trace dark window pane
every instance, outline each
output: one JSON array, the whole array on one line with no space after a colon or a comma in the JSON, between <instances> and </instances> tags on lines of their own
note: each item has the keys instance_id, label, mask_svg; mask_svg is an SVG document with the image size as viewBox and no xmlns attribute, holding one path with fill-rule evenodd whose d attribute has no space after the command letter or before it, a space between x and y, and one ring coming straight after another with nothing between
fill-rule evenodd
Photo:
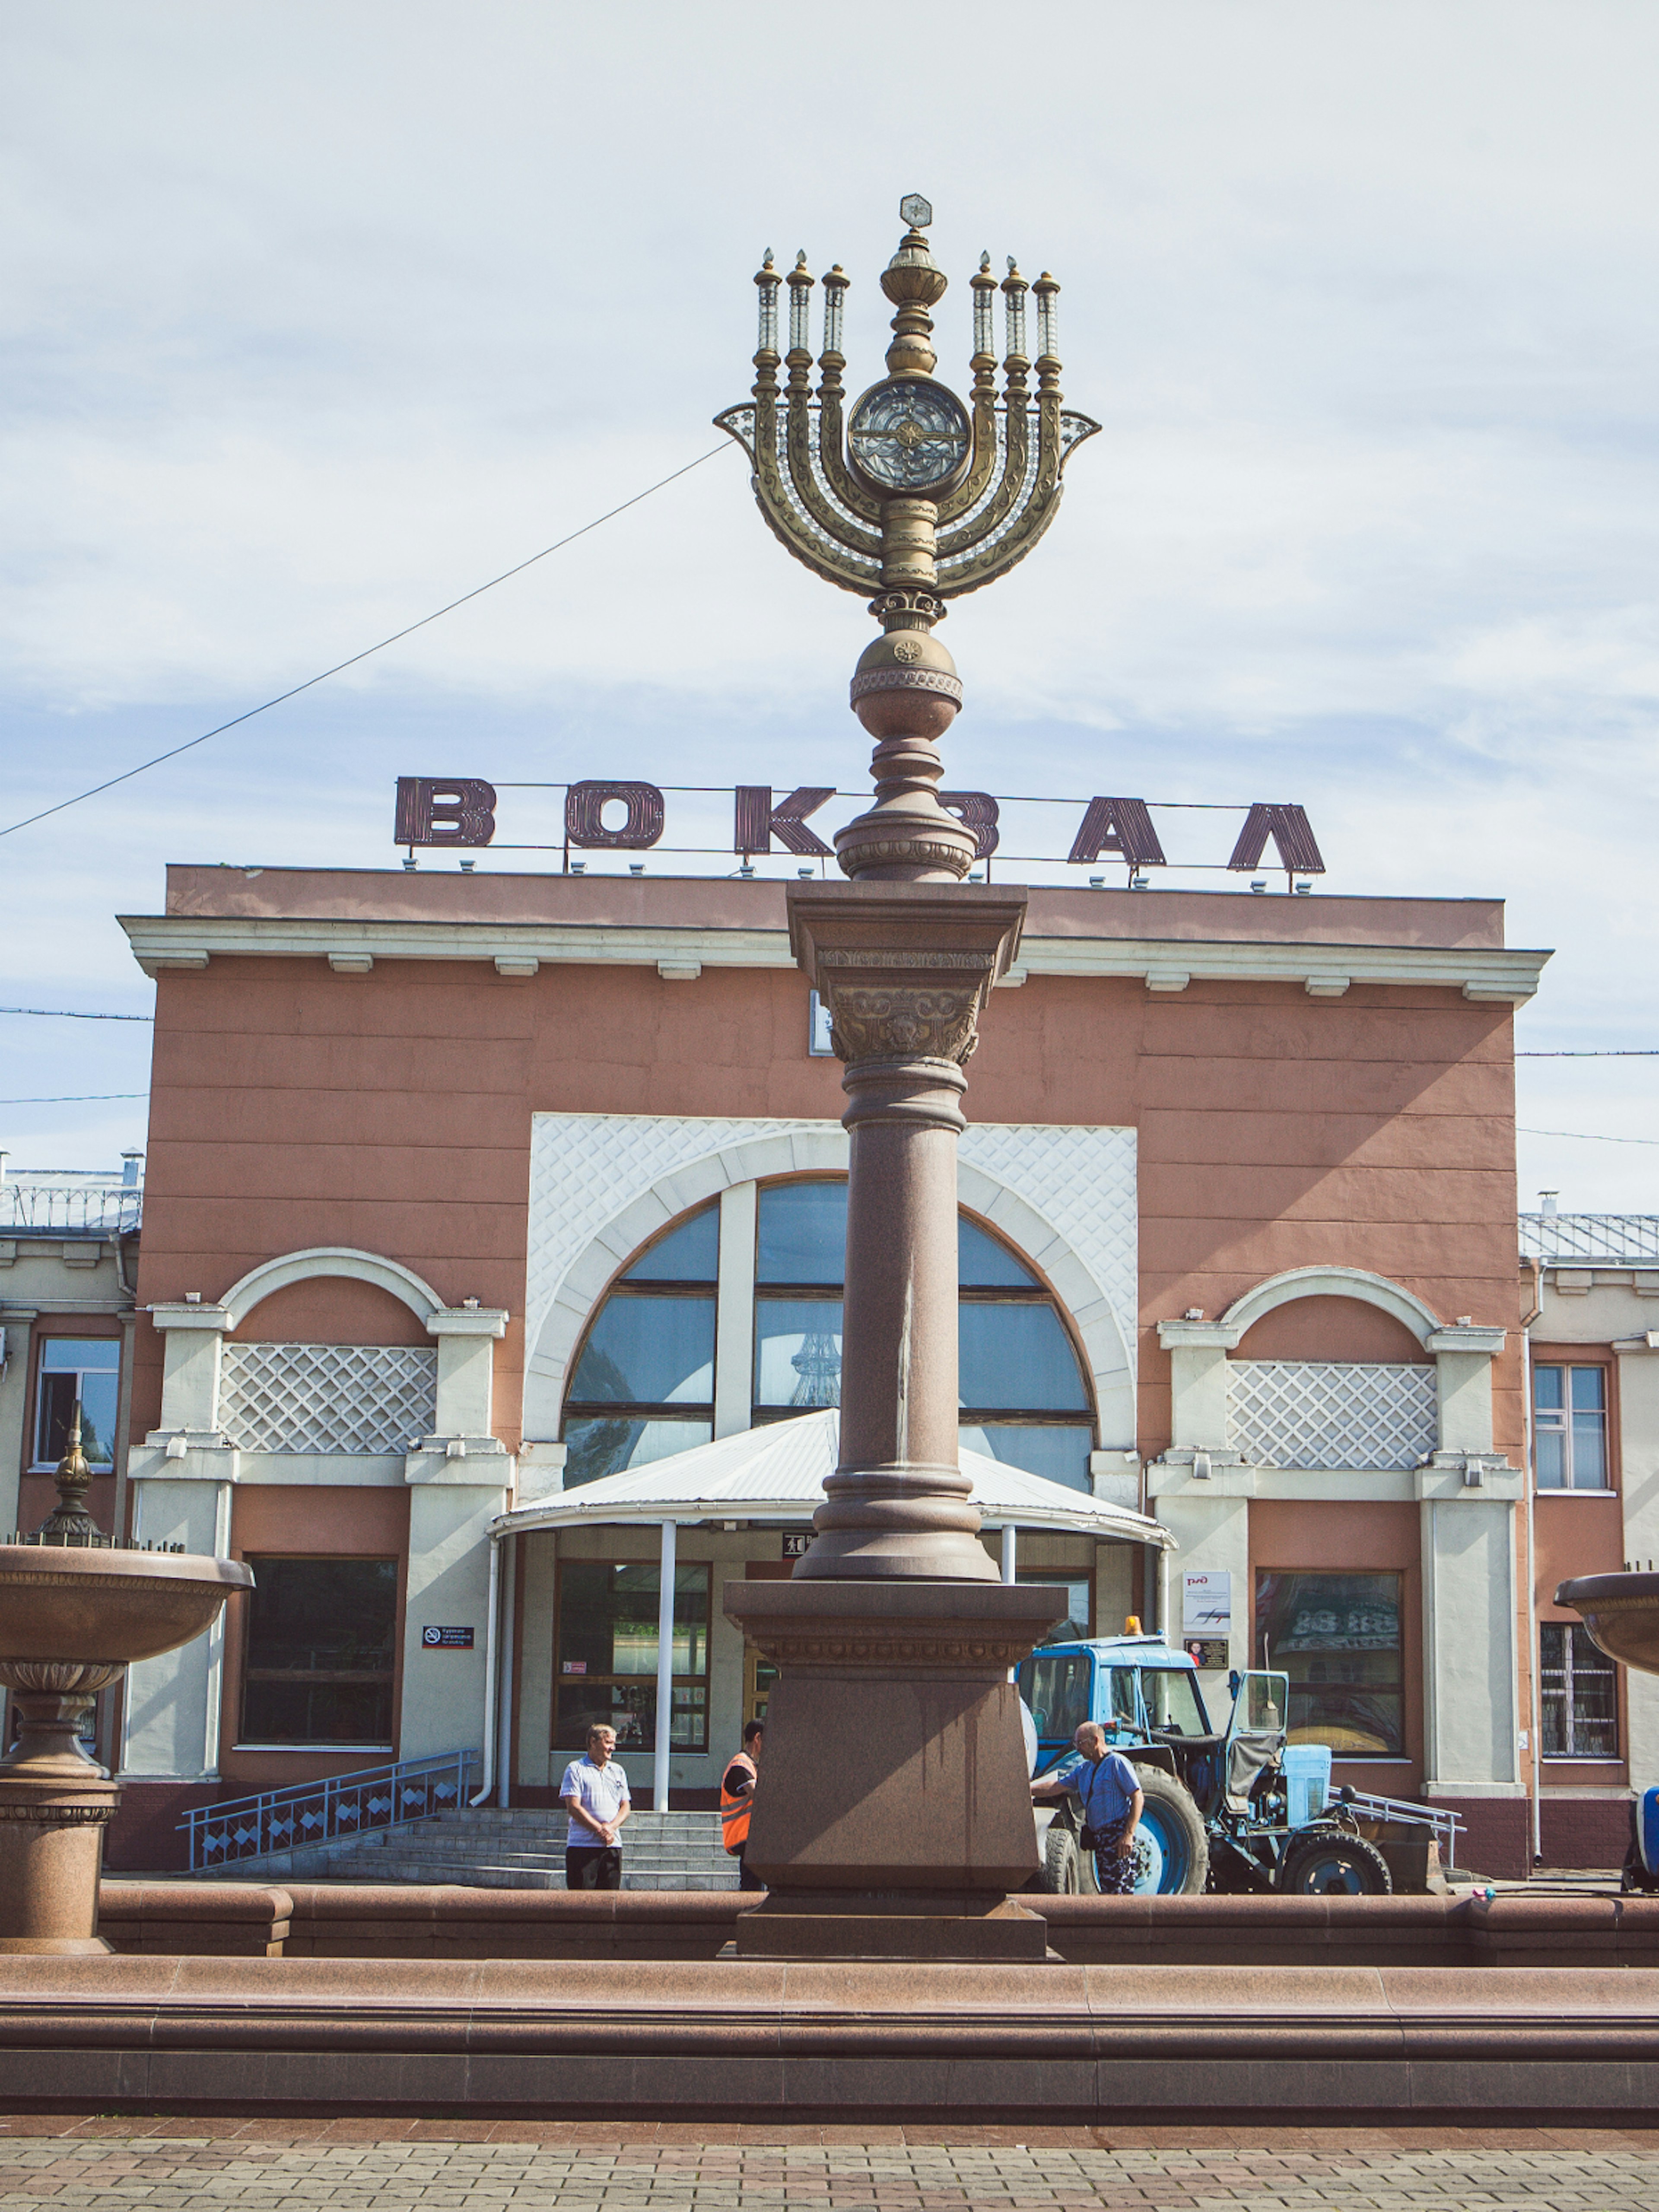
<instances>
[{"instance_id":1,"label":"dark window pane","mask_svg":"<svg viewBox=\"0 0 1659 2212\"><path fill-rule=\"evenodd\" d=\"M392 1737L393 1672L398 1620L398 1562L389 1559L307 1559L261 1556L247 1559L256 1580L249 1606L241 1739L247 1741L386 1744Z\"/></svg>"},{"instance_id":2,"label":"dark window pane","mask_svg":"<svg viewBox=\"0 0 1659 2212\"><path fill-rule=\"evenodd\" d=\"M589 1726L601 1723L617 1729L619 1749L650 1751L655 1744L659 1568L643 1562L568 1561L560 1568L556 1656L555 1747L582 1749ZM708 1747L707 1686L711 1570L708 1564L676 1566L672 1747L687 1751Z\"/></svg>"},{"instance_id":3,"label":"dark window pane","mask_svg":"<svg viewBox=\"0 0 1659 2212\"><path fill-rule=\"evenodd\" d=\"M712 1203L673 1228L647 1250L627 1272L623 1280L712 1282L718 1278L719 1204Z\"/></svg>"},{"instance_id":4,"label":"dark window pane","mask_svg":"<svg viewBox=\"0 0 1659 2212\"><path fill-rule=\"evenodd\" d=\"M959 1215L957 1225L958 1244L958 1280L962 1285L974 1287L1034 1286L1037 1279L1018 1261L1006 1246L973 1223Z\"/></svg>"},{"instance_id":5,"label":"dark window pane","mask_svg":"<svg viewBox=\"0 0 1659 2212\"><path fill-rule=\"evenodd\" d=\"M1257 1583L1256 1643L1268 1666L1290 1676L1289 1740L1329 1745L1340 1759L1397 1755L1404 1750L1401 1684L1401 1577L1385 1574L1262 1574Z\"/></svg>"},{"instance_id":6,"label":"dark window pane","mask_svg":"<svg viewBox=\"0 0 1659 2212\"><path fill-rule=\"evenodd\" d=\"M557 1671L562 1684L574 1674L654 1678L657 1671L659 1569L655 1564L569 1561L560 1570ZM673 1674L700 1676L707 1674L710 1568L696 1564L676 1568Z\"/></svg>"},{"instance_id":7,"label":"dark window pane","mask_svg":"<svg viewBox=\"0 0 1659 2212\"><path fill-rule=\"evenodd\" d=\"M1571 1402L1574 1411L1601 1410L1605 1403L1603 1370L1598 1366L1574 1368L1571 1372Z\"/></svg>"},{"instance_id":8,"label":"dark window pane","mask_svg":"<svg viewBox=\"0 0 1659 2212\"><path fill-rule=\"evenodd\" d=\"M1040 1424L987 1423L963 1425L959 1432L962 1447L1074 1490L1091 1490L1089 1460L1093 1443L1092 1431L1086 1427Z\"/></svg>"},{"instance_id":9,"label":"dark window pane","mask_svg":"<svg viewBox=\"0 0 1659 2212\"><path fill-rule=\"evenodd\" d=\"M1052 1588L1057 1603L1064 1601L1066 1613L1048 1630L1041 1640L1043 1644L1083 1641L1091 1638L1093 1632L1090 1619L1090 1581L1086 1573L1072 1576L1053 1571L1038 1571L1030 1574L1019 1573L1018 1580L1022 1585Z\"/></svg>"},{"instance_id":10,"label":"dark window pane","mask_svg":"<svg viewBox=\"0 0 1659 2212\"><path fill-rule=\"evenodd\" d=\"M1087 1654L1076 1653L1045 1657L1040 1655L1024 1662L1018 1671L1019 1689L1032 1713L1039 1740L1049 1747L1058 1741L1068 1744L1078 1726L1091 1717L1089 1708L1091 1661Z\"/></svg>"},{"instance_id":11,"label":"dark window pane","mask_svg":"<svg viewBox=\"0 0 1659 2212\"><path fill-rule=\"evenodd\" d=\"M1047 1304L975 1303L959 1306L959 1403L974 1408L1006 1407L1026 1410L1085 1410L1089 1401L1072 1343L1054 1309Z\"/></svg>"},{"instance_id":12,"label":"dark window pane","mask_svg":"<svg viewBox=\"0 0 1659 2212\"><path fill-rule=\"evenodd\" d=\"M614 1293L601 1308L575 1371L569 1395L575 1402L712 1403L716 1300L712 1297L634 1297Z\"/></svg>"},{"instance_id":13,"label":"dark window pane","mask_svg":"<svg viewBox=\"0 0 1659 2212\"><path fill-rule=\"evenodd\" d=\"M1540 1365L1534 1368L1534 1407L1539 1410L1559 1410L1564 1404L1563 1388L1564 1370L1557 1365Z\"/></svg>"},{"instance_id":14,"label":"dark window pane","mask_svg":"<svg viewBox=\"0 0 1659 2212\"><path fill-rule=\"evenodd\" d=\"M368 1747L391 1747L392 1685L390 1678L380 1683L331 1683L297 1678L283 1680L250 1679L245 1687L242 1741L247 1743L350 1744Z\"/></svg>"},{"instance_id":15,"label":"dark window pane","mask_svg":"<svg viewBox=\"0 0 1659 2212\"><path fill-rule=\"evenodd\" d=\"M824 1407L839 1405L842 1341L842 1307L839 1300L757 1298L756 1302L755 1403L763 1406Z\"/></svg>"},{"instance_id":16,"label":"dark window pane","mask_svg":"<svg viewBox=\"0 0 1659 2212\"><path fill-rule=\"evenodd\" d=\"M1541 1489L1558 1489L1565 1487L1566 1480L1565 1435L1560 1427L1547 1428L1540 1424L1534 1428L1534 1453L1538 1486Z\"/></svg>"},{"instance_id":17,"label":"dark window pane","mask_svg":"<svg viewBox=\"0 0 1659 2212\"><path fill-rule=\"evenodd\" d=\"M78 1395L82 1407L82 1447L88 1462L94 1468L112 1467L118 1398L119 1344L108 1339L48 1339L41 1346L37 1399L34 1463L55 1466L67 1452L73 1406Z\"/></svg>"},{"instance_id":18,"label":"dark window pane","mask_svg":"<svg viewBox=\"0 0 1659 2212\"><path fill-rule=\"evenodd\" d=\"M707 1419L668 1418L649 1419L599 1416L574 1416L566 1422L564 1438L568 1449L563 1487L574 1488L633 1467L641 1467L712 1440L712 1424Z\"/></svg>"},{"instance_id":19,"label":"dark window pane","mask_svg":"<svg viewBox=\"0 0 1659 2212\"><path fill-rule=\"evenodd\" d=\"M761 1188L758 1199L758 1249L757 1279L762 1283L840 1285L843 1278L846 1232L847 1184L841 1180L775 1185Z\"/></svg>"}]
</instances>

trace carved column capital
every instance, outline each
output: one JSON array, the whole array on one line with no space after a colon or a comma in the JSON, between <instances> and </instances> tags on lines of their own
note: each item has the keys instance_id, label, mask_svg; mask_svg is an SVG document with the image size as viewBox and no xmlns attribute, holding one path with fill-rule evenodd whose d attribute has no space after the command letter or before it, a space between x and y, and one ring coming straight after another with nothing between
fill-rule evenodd
<instances>
[{"instance_id":1,"label":"carved column capital","mask_svg":"<svg viewBox=\"0 0 1659 2212\"><path fill-rule=\"evenodd\" d=\"M833 1048L853 1074L931 1061L959 1069L976 1047L978 1020L992 986L1007 969L1018 941L1025 903L1025 891L966 885L908 886L901 896L879 884L791 886L788 894L792 950L831 1015Z\"/></svg>"}]
</instances>

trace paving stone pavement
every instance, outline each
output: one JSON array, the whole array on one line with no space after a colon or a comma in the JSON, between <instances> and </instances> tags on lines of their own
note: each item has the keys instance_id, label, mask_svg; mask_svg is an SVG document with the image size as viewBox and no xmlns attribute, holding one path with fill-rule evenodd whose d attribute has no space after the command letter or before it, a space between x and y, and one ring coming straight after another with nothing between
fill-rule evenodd
<instances>
[{"instance_id":1,"label":"paving stone pavement","mask_svg":"<svg viewBox=\"0 0 1659 2212\"><path fill-rule=\"evenodd\" d=\"M358 2212L358 2208L457 2208L473 2212L545 2205L564 2212L1659 2212L1659 2130L1129 2128L1092 2129L640 2125L615 2124L88 2118L16 2115L0 2123L0 2212L99 2206L100 2212Z\"/></svg>"}]
</instances>

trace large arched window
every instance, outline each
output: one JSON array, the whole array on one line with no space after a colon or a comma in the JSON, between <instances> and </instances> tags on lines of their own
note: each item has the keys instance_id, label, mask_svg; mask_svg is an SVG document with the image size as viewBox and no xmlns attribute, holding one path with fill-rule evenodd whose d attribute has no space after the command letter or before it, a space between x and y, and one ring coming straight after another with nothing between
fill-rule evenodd
<instances>
[{"instance_id":1,"label":"large arched window","mask_svg":"<svg viewBox=\"0 0 1659 2212\"><path fill-rule=\"evenodd\" d=\"M757 1193L753 1267L744 1271L750 1297L740 1314L732 1297L719 1309L720 1206L714 1201L673 1224L629 1266L598 1309L574 1368L565 1410L568 1487L708 1441L714 1431L716 1363L745 1361L750 1368L748 1419L756 1425L839 1401L846 1203L844 1177L766 1183ZM960 1403L963 1444L1073 1488L1088 1489L1093 1415L1084 1372L1054 1297L1013 1249L965 1213L958 1218Z\"/></svg>"}]
</instances>

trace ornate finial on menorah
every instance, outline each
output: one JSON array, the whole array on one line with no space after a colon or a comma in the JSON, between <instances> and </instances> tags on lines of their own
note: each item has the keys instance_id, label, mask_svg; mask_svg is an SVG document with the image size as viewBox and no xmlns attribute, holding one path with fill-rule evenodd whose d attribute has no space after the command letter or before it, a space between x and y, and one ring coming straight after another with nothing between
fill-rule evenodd
<instances>
[{"instance_id":1,"label":"ornate finial on menorah","mask_svg":"<svg viewBox=\"0 0 1659 2212\"><path fill-rule=\"evenodd\" d=\"M838 263L826 276L817 392L811 390L811 308L814 280L803 249L786 279L768 249L758 273L759 328L752 400L714 418L751 456L757 500L768 523L793 556L830 583L865 594L884 634L862 653L851 685L851 707L874 739L875 805L836 836L839 864L848 877L946 882L964 877L975 854L976 837L939 804L939 740L961 706L963 690L950 653L932 634L952 599L984 586L1023 559L1054 520L1069 453L1101 426L1061 407L1055 280L1046 271L1030 285L1011 258L1000 284L985 252L973 277L972 410L934 377L933 313L949 283L929 252L930 204L913 193L899 204L907 229L879 282L894 308L885 376L860 397L844 422L842 331L847 277ZM1028 391L1026 295L1037 300L1037 391ZM999 290L1004 301L1003 390L997 392L994 308ZM780 354L779 292L789 288L788 349Z\"/></svg>"},{"instance_id":2,"label":"ornate finial on menorah","mask_svg":"<svg viewBox=\"0 0 1659 2212\"><path fill-rule=\"evenodd\" d=\"M85 1504L93 1474L82 1449L82 1412L78 1398L73 1404L64 1454L54 1474L59 1504L30 1540L42 1545L100 1548L111 1547L112 1540L100 1529Z\"/></svg>"}]
</instances>

